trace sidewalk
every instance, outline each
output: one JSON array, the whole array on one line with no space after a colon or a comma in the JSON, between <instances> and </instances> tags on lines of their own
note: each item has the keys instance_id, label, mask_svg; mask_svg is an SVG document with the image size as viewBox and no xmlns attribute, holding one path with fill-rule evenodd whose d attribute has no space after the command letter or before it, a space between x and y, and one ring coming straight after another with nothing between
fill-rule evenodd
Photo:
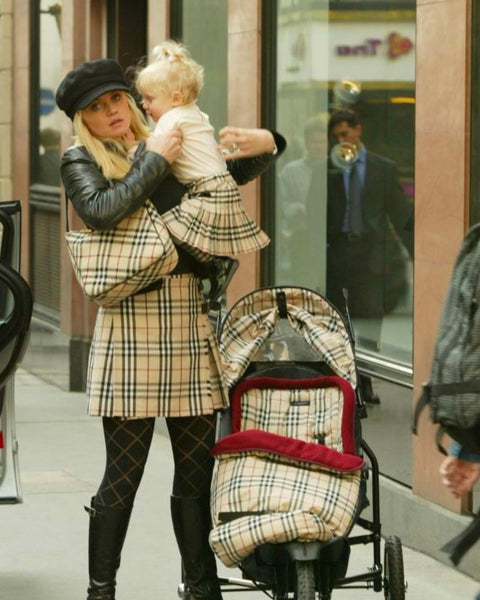
<instances>
[{"instance_id":1,"label":"sidewalk","mask_svg":"<svg viewBox=\"0 0 480 600\"><path fill-rule=\"evenodd\" d=\"M24 503L14 505L1 505L0 600L84 600L87 581L87 538L88 518L82 507L94 493L103 473L104 450L100 419L86 417L84 394L66 392L43 381L23 370L18 371L15 382L17 436L19 443ZM117 600L165 600L177 598L176 590L180 579L180 565L169 516L169 499L172 476L172 459L168 440L162 433L159 419L159 432L155 435L143 482L138 494L119 572ZM404 548L405 575L408 582L407 600L473 600L480 584L449 567L415 551ZM353 548L348 573L352 574L372 565L371 546ZM339 590L333 593L334 599L357 600L384 597L370 590ZM221 574L240 578L240 571L220 567ZM266 597L258 592L248 592L245 600L259 600ZM225 593L225 599L233 598L233 594Z\"/></svg>"}]
</instances>

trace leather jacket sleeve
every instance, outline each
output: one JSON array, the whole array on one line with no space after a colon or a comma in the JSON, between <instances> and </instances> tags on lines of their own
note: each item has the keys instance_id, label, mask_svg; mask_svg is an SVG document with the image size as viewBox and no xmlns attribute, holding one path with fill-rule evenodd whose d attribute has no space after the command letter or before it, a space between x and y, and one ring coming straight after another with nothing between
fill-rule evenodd
<instances>
[{"instance_id":1,"label":"leather jacket sleeve","mask_svg":"<svg viewBox=\"0 0 480 600\"><path fill-rule=\"evenodd\" d=\"M88 227L100 230L108 229L117 225L122 219L136 211L160 184L170 171L169 163L161 156L151 151L146 151L134 161L130 170L122 180L110 180L104 177L97 164L84 148L80 146L68 149L62 158L61 167L61 173L67 196L72 202L77 213Z\"/></svg>"},{"instance_id":2,"label":"leather jacket sleeve","mask_svg":"<svg viewBox=\"0 0 480 600\"><path fill-rule=\"evenodd\" d=\"M266 154L255 157L227 161L227 166L230 173L239 186L245 184L254 179L265 172L283 152L286 147L286 139L281 135L272 131L278 151L276 155Z\"/></svg>"}]
</instances>

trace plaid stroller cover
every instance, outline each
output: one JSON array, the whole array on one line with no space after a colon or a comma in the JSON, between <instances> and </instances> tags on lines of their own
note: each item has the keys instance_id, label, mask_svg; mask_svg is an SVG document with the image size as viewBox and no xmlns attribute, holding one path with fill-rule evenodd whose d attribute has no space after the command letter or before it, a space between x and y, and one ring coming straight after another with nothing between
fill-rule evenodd
<instances>
[{"instance_id":1,"label":"plaid stroller cover","mask_svg":"<svg viewBox=\"0 0 480 600\"><path fill-rule=\"evenodd\" d=\"M356 369L351 341L342 319L334 308L321 296L305 288L268 288L251 293L237 303L226 317L220 338L221 350L231 394L231 433L218 441L212 451L216 461L212 485L211 505L213 526L210 541L213 550L226 566L236 566L262 544L294 541L317 541L348 533L352 525L358 500L363 459L356 454L354 435ZM259 375L241 379L247 368L277 334L280 321L288 324L295 336L281 348L286 359L291 358L292 345L303 343L317 360L326 364L332 375L292 379Z\"/></svg>"}]
</instances>

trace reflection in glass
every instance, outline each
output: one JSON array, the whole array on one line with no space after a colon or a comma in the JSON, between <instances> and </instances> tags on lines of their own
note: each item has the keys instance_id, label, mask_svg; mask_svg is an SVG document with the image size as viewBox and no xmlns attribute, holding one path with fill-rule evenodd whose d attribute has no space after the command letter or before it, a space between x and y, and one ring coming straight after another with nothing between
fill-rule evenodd
<instances>
[{"instance_id":1,"label":"reflection in glass","mask_svg":"<svg viewBox=\"0 0 480 600\"><path fill-rule=\"evenodd\" d=\"M328 145L327 139L328 117L327 113L320 113L305 121L303 125L303 137L301 155L283 164L278 171L277 200L277 212L276 277L276 283L301 285L325 293L326 264L321 258L325 251L326 241L326 231L325 220L327 181L326 177ZM315 174L315 190L319 192L312 201L312 181ZM313 269L311 260L315 255L317 260ZM279 125L279 130L283 132L283 128Z\"/></svg>"},{"instance_id":2,"label":"reflection in glass","mask_svg":"<svg viewBox=\"0 0 480 600\"><path fill-rule=\"evenodd\" d=\"M342 142L333 146L330 153L330 159L334 167L343 170L351 168L352 166L358 158L358 153L357 149L355 145L349 142Z\"/></svg>"},{"instance_id":3,"label":"reflection in glass","mask_svg":"<svg viewBox=\"0 0 480 600\"><path fill-rule=\"evenodd\" d=\"M412 445L411 422L411 402L412 396L411 389L397 385L385 380L373 378L373 387L380 400L379 404L367 404L368 419L362 420L362 429L364 438L373 449L379 460L381 472L385 474L390 478L409 486L412 486Z\"/></svg>"},{"instance_id":4,"label":"reflection in glass","mask_svg":"<svg viewBox=\"0 0 480 600\"><path fill-rule=\"evenodd\" d=\"M57 186L60 184L60 131L50 127L46 127L40 131L40 152L38 160L38 176L35 182L46 185Z\"/></svg>"},{"instance_id":5,"label":"reflection in glass","mask_svg":"<svg viewBox=\"0 0 480 600\"><path fill-rule=\"evenodd\" d=\"M350 106L355 104L359 101L361 92L361 85L357 82L347 79L342 79L336 82L333 89L333 94L335 102L339 107L346 106Z\"/></svg>"},{"instance_id":6,"label":"reflection in glass","mask_svg":"<svg viewBox=\"0 0 480 600\"><path fill-rule=\"evenodd\" d=\"M205 68L205 84L200 94L199 103L201 110L209 115L210 121L217 131L227 124L228 109L226 87L227 89L228 67L227 63L228 55L228 3L223 0L183 0L182 41L186 44L194 59Z\"/></svg>"},{"instance_id":7,"label":"reflection in glass","mask_svg":"<svg viewBox=\"0 0 480 600\"><path fill-rule=\"evenodd\" d=\"M259 348L252 360L260 362L279 361L285 361L310 362L318 361L319 356L305 340L303 336L296 332L286 319L280 319L276 324L272 333Z\"/></svg>"},{"instance_id":8,"label":"reflection in glass","mask_svg":"<svg viewBox=\"0 0 480 600\"><path fill-rule=\"evenodd\" d=\"M34 162L33 183L59 187L60 183L60 132L61 114L55 103L55 92L61 79L61 14L61 3L48 0L41 0L40 5L40 69L39 73L40 81L39 106L39 122L38 126L39 136L39 144L37 156Z\"/></svg>"},{"instance_id":9,"label":"reflection in glass","mask_svg":"<svg viewBox=\"0 0 480 600\"><path fill-rule=\"evenodd\" d=\"M405 1L405 11L388 1L380 3L378 9L367 14L339 2L277 0L277 127L288 139L288 149L279 161L277 173L275 284L303 285L326 295L340 310L345 311L344 287L348 287L348 303L357 338L357 349L410 365L412 358L413 214L414 187L415 23L415 1ZM357 120L350 124L347 118L332 125L332 114L337 110L353 112ZM311 122L324 123L313 130Z\"/></svg>"}]
</instances>

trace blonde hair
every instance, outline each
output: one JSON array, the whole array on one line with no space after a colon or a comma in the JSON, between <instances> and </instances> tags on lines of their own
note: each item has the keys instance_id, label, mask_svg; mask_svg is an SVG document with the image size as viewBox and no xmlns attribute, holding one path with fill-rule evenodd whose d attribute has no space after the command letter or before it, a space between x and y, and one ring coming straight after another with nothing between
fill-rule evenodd
<instances>
[{"instance_id":1,"label":"blonde hair","mask_svg":"<svg viewBox=\"0 0 480 600\"><path fill-rule=\"evenodd\" d=\"M171 93L178 91L182 93L183 104L187 104L197 99L204 82L204 68L193 59L185 46L172 40L168 40L156 46L152 49L153 61L139 72L136 81L136 87L141 94L150 93L154 96L161 92Z\"/></svg>"},{"instance_id":2,"label":"blonde hair","mask_svg":"<svg viewBox=\"0 0 480 600\"><path fill-rule=\"evenodd\" d=\"M75 145L79 145L84 146L89 153L94 159L107 179L121 179L127 174L131 167L131 163L128 158L128 149L122 140L111 138L98 138L92 135L82 118L82 109L75 113L73 120L74 131L76 136ZM141 112L130 95L125 93L132 114L131 127L137 141L145 140L149 137L150 133L149 129Z\"/></svg>"}]
</instances>

